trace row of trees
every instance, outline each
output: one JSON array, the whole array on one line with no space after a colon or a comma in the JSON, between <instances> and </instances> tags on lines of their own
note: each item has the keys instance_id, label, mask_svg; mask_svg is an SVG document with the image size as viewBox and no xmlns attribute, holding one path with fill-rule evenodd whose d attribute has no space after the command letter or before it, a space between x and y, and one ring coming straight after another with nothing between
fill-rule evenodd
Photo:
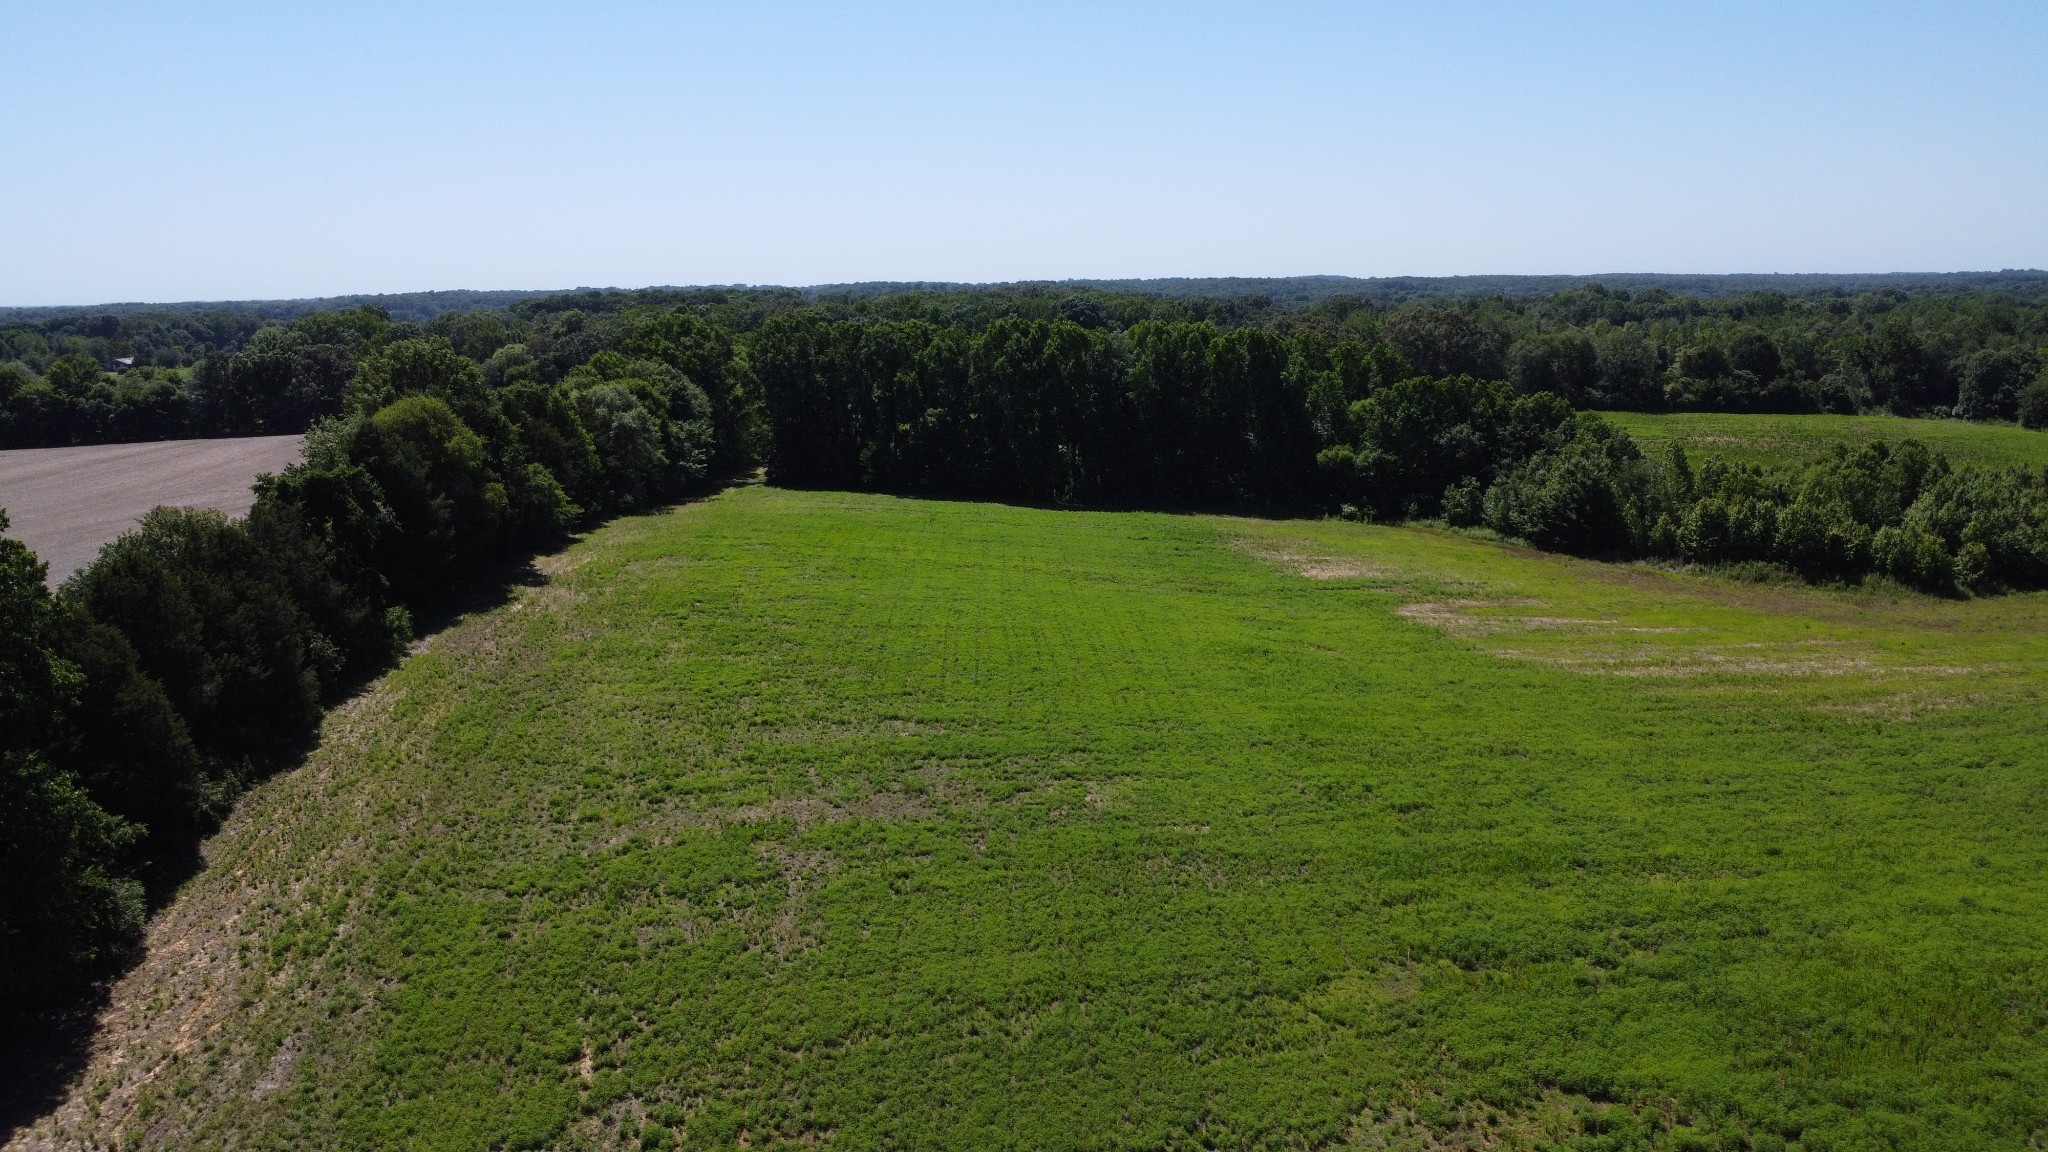
<instances>
[{"instance_id":1,"label":"row of trees","mask_svg":"<svg viewBox=\"0 0 2048 1152\"><path fill-rule=\"evenodd\" d=\"M1355 514L1440 517L1457 526L1484 526L1548 549L1614 557L1654 557L1709 564L1773 563L1817 581L1859 581L1873 575L1941 594L2048 588L2048 468L1957 468L1916 441L1837 449L1830 457L1797 470L1730 465L1714 457L1696 469L1681 447L1660 460L1647 459L1625 433L1593 413L1575 413L1553 394L1520 395L1508 384L1459 377L1405 380L1353 406L1357 441L1324 449L1317 461L1327 489Z\"/></svg>"},{"instance_id":2,"label":"row of trees","mask_svg":"<svg viewBox=\"0 0 2048 1152\"><path fill-rule=\"evenodd\" d=\"M83 316L0 327L0 448L303 430L314 419L340 410L341 391L362 358L393 342L434 334L479 363L504 346L523 346L550 383L600 350L617 348L624 331L647 314L688 315L725 334L741 351L782 340L799 321L833 331L848 323L873 332L957 331L974 339L997 325L1067 325L1106 337L1128 338L1146 328L1203 323L1220 333L1261 332L1294 346L1387 348L1419 374L1508 380L1525 395L1548 391L1581 408L1812 412L1891 412L2048 425L2048 302L1989 292L1792 297L1766 291L1720 301L1681 297L1656 289L1633 293L1589 286L1543 298L1495 298L1387 307L1340 297L1285 308L1260 295L1218 300L1048 288L890 292L809 299L789 290L731 289L585 293L520 301L507 308L443 312L422 324L396 322L369 306L269 323L226 313ZM132 356L136 367L109 372L115 354Z\"/></svg>"},{"instance_id":3,"label":"row of trees","mask_svg":"<svg viewBox=\"0 0 2048 1152\"><path fill-rule=\"evenodd\" d=\"M1485 300L1448 307L1411 306L1384 313L1346 312L1342 301L1311 308L1287 323L1372 329L1426 374L1508 379L1524 392L1552 391L1578 407L1652 410L1886 413L2000 420L2024 418L2036 427L2048 422L2048 389L2041 349L2048 344L2048 308L1986 292L1908 298L1897 292L1842 298L1794 298L1763 292L1725 301L1692 300L1654 291L1632 295L1590 286L1537 301Z\"/></svg>"},{"instance_id":4,"label":"row of trees","mask_svg":"<svg viewBox=\"0 0 2048 1152\"><path fill-rule=\"evenodd\" d=\"M1428 517L1481 526L1549 548L1601 555L1780 564L1816 580L1859 580L1876 573L1934 592L2048 587L2048 471L1956 469L1915 442L1846 452L1799 472L1736 468L1711 460L1696 470L1683 453L1648 461L1625 433L1549 390L1529 391L1509 381L1419 373L1396 345L1190 322L1148 320L1117 333L1062 320L1001 319L977 331L916 320L830 319L802 312L769 320L751 341L751 373L761 389L771 441L770 480L798 486L874 488L1057 503L1241 503L1322 507L1389 519Z\"/></svg>"},{"instance_id":5,"label":"row of trees","mask_svg":"<svg viewBox=\"0 0 2048 1152\"><path fill-rule=\"evenodd\" d=\"M1 1013L99 968L133 943L144 910L190 870L197 844L252 782L299 757L314 738L324 708L396 659L421 613L438 612L512 556L549 543L582 519L676 498L751 451L730 369L736 352L729 335L688 314L643 313L616 327L608 346L560 373L526 345L497 345L479 363L438 334L320 345L295 326L252 341L229 371L256 375L277 360L295 366L307 348L344 347L354 362L327 417L312 425L302 463L260 481L253 511L240 521L209 512L159 508L51 594L41 565L18 541L0 539L0 981ZM250 389L251 400L273 405L285 389ZM295 378L282 367L267 379L282 384Z\"/></svg>"},{"instance_id":6,"label":"row of trees","mask_svg":"<svg viewBox=\"0 0 2048 1152\"><path fill-rule=\"evenodd\" d=\"M1330 360L1319 340L1291 341L1257 329L1222 330L1206 322L1146 321L1117 334L1063 320L1001 319L978 331L920 321L831 321L811 313L771 319L750 343L752 373L761 388L771 441L770 480L794 485L868 487L1057 502L1138 500L1298 502L1310 496L1318 437L1309 395L1322 381L1310 366ZM1362 348L1347 343L1357 371L1372 371Z\"/></svg>"}]
</instances>

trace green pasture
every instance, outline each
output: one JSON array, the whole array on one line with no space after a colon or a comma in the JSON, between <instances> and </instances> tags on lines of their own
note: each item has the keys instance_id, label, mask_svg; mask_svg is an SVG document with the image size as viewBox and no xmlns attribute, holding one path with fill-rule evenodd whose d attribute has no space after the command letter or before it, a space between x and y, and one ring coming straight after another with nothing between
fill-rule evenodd
<instances>
[{"instance_id":1,"label":"green pasture","mask_svg":"<svg viewBox=\"0 0 2048 1152\"><path fill-rule=\"evenodd\" d=\"M1799 465L1825 456L1839 442L1853 447L1876 440L1917 439L1948 455L1953 463L1992 466L2048 464L2048 433L2015 425L1883 416L1603 412L1603 416L1628 431L1648 452L1659 452L1671 441L1682 443L1694 458L1717 454L1731 461L1769 465Z\"/></svg>"},{"instance_id":2,"label":"green pasture","mask_svg":"<svg viewBox=\"0 0 2048 1152\"><path fill-rule=\"evenodd\" d=\"M450 630L332 720L311 764L254 792L184 899L219 902L238 940L210 1019L116 1118L144 1144L250 1149L702 1148L1425 1148L2028 1149L2048 1134L2047 598L1955 601L1770 586L1567 560L1428 529L1130 513L1085 513L754 488L607 526L545 564L549 579Z\"/></svg>"}]
</instances>

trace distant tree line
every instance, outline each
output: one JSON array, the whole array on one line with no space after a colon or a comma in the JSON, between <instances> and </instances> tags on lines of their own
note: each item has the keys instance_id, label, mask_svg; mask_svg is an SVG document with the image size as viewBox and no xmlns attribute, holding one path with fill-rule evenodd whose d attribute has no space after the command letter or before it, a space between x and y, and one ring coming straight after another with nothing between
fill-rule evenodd
<instances>
[{"instance_id":1,"label":"distant tree line","mask_svg":"<svg viewBox=\"0 0 2048 1152\"><path fill-rule=\"evenodd\" d=\"M0 448L298 431L338 409L356 357L394 341L438 334L472 359L516 343L559 372L614 339L624 316L667 310L689 314L749 345L777 318L922 324L976 334L1000 322L1060 321L1119 340L1148 323L1208 323L1220 332L1262 331L1315 358L1348 343L1394 351L1418 374L1507 380L1523 393L1550 392L1583 409L1885 413L2048 424L2048 299L1991 291L1822 293L1800 296L1764 291L1710 299L1588 285L1542 297L1499 296L1387 306L1342 296L1282 304L1257 294L1218 299L1048 287L827 295L813 299L787 289L596 291L521 300L507 307L441 312L422 323L396 321L370 305L274 320L236 310L67 314L34 321L0 321Z\"/></svg>"},{"instance_id":2,"label":"distant tree line","mask_svg":"<svg viewBox=\"0 0 2048 1152\"><path fill-rule=\"evenodd\" d=\"M1588 555L1779 565L1820 581L1886 577L1937 593L2048 587L2048 473L1957 468L1917 444L1877 445L1792 471L1644 456L1627 436L1582 407L1610 403L1880 407L2030 416L2040 399L2041 308L1999 296L1703 301L1589 288L1544 299L1380 308L1349 300L1281 310L1252 297L1223 301L1077 291L913 293L813 300L755 289L577 294L402 323L368 307L218 332L161 363L109 374L103 357L142 314L117 318L113 336L9 329L0 408L9 444L306 430L304 462L262 482L248 518L159 509L51 595L38 562L18 542L0 541L0 983L17 1007L131 947L142 911L188 870L196 845L250 784L303 754L326 707L397 659L415 626L503 564L594 518L674 499L723 475L764 464L773 482L1081 505L1249 505L1387 519L1437 518Z\"/></svg>"}]
</instances>

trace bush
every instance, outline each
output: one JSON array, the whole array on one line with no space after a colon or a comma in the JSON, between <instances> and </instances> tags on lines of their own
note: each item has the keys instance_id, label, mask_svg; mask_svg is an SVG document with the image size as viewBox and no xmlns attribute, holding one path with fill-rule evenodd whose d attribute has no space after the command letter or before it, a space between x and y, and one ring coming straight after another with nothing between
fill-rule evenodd
<instances>
[{"instance_id":1,"label":"bush","mask_svg":"<svg viewBox=\"0 0 2048 1152\"><path fill-rule=\"evenodd\" d=\"M1915 527L1886 526L1877 532L1871 541L1871 560L1876 569L1902 584L1925 591L1938 593L1953 591L1957 581L1955 560L1940 539Z\"/></svg>"},{"instance_id":2,"label":"bush","mask_svg":"<svg viewBox=\"0 0 2048 1152\"><path fill-rule=\"evenodd\" d=\"M1628 438L1600 421L1582 423L1578 435L1559 450L1539 453L1488 489L1484 505L1486 524L1504 534L1521 537L1543 548L1579 553L1626 552L1631 544L1631 520L1639 513L1640 453Z\"/></svg>"},{"instance_id":3,"label":"bush","mask_svg":"<svg viewBox=\"0 0 2048 1152\"><path fill-rule=\"evenodd\" d=\"M2044 372L2020 391L2015 402L2016 416L2019 423L2030 429L2048 429L2048 372Z\"/></svg>"},{"instance_id":4,"label":"bush","mask_svg":"<svg viewBox=\"0 0 2048 1152\"><path fill-rule=\"evenodd\" d=\"M1810 579L1850 578L1865 570L1869 556L1870 530L1856 520L1846 504L1803 494L1780 512L1771 556Z\"/></svg>"},{"instance_id":5,"label":"bush","mask_svg":"<svg viewBox=\"0 0 2048 1152\"><path fill-rule=\"evenodd\" d=\"M1486 516L1485 493L1476 477L1467 477L1447 488L1442 501L1444 518L1450 525L1458 527L1470 527L1484 523Z\"/></svg>"}]
</instances>

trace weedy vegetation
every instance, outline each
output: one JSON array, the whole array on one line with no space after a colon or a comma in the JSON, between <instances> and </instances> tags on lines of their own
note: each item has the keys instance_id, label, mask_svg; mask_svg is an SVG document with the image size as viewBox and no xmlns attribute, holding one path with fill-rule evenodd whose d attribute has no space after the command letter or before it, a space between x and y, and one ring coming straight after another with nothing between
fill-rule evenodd
<instances>
[{"instance_id":1,"label":"weedy vegetation","mask_svg":"<svg viewBox=\"0 0 2048 1152\"><path fill-rule=\"evenodd\" d=\"M307 1148L1036 1147L1967 1149L2038 1147L2048 1109L2048 848L2040 773L2047 646L2041 593L1965 599L1777 584L1570 559L1428 527L1030 508L748 487L672 510L617 520L544 563L549 580L447 631L329 719L311 761L250 792L117 994L102 1062L31 1139L163 1147Z\"/></svg>"}]
</instances>

